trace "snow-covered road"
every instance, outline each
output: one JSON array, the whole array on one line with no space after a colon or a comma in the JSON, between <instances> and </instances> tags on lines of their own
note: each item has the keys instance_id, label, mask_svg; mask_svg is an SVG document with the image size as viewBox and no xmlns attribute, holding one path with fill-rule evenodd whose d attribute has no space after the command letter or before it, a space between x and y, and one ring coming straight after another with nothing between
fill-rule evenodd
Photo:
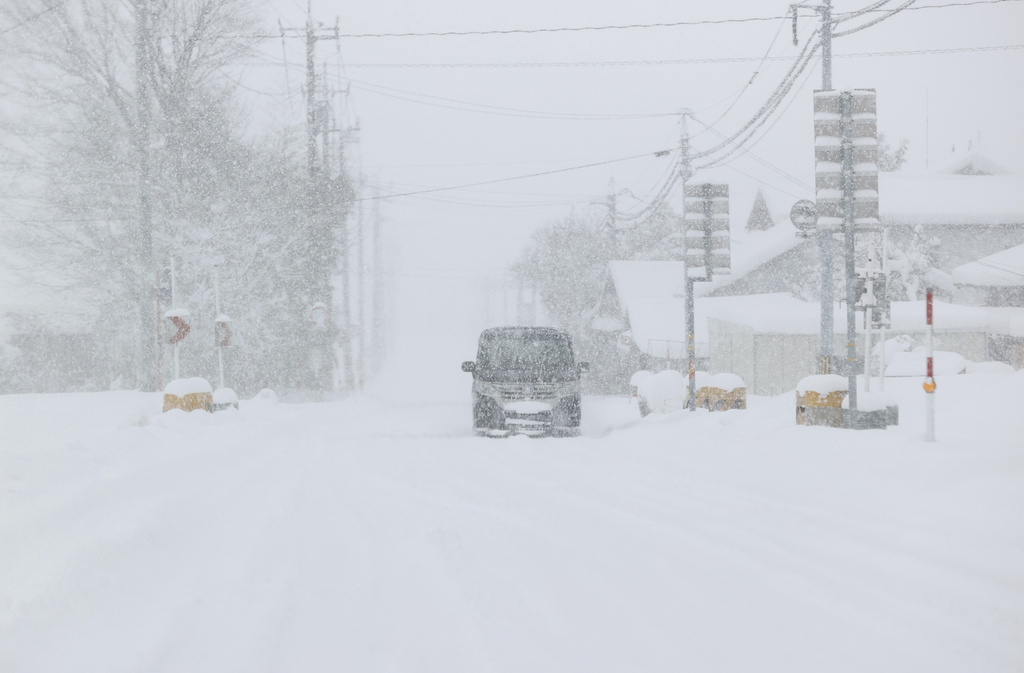
<instances>
[{"instance_id":1,"label":"snow-covered road","mask_svg":"<svg viewBox=\"0 0 1024 673\"><path fill-rule=\"evenodd\" d=\"M0 670L6 673L340 671L1021 671L1024 662L1024 374L941 380L939 443L927 445L920 437L919 382L902 381L902 427L863 432L793 426L793 398L753 398L748 411L639 418L625 399L587 399L585 435L579 439L469 438L466 404L413 405L369 399L297 405L250 401L238 412L160 414L157 396L132 393L0 397Z\"/></svg>"}]
</instances>

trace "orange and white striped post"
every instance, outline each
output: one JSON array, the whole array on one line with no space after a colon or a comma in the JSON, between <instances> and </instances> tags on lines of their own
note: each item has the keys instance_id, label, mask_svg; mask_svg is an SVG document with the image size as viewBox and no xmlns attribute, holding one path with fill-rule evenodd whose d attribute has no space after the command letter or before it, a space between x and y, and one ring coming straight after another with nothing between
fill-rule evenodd
<instances>
[{"instance_id":1,"label":"orange and white striped post","mask_svg":"<svg viewBox=\"0 0 1024 673\"><path fill-rule=\"evenodd\" d=\"M935 433L934 424L935 420L934 393L937 386L934 379L933 356L933 296L932 289L928 288L926 292L926 313L927 331L926 354L926 377L923 385L926 396L926 425L925 440L931 442L935 441Z\"/></svg>"}]
</instances>

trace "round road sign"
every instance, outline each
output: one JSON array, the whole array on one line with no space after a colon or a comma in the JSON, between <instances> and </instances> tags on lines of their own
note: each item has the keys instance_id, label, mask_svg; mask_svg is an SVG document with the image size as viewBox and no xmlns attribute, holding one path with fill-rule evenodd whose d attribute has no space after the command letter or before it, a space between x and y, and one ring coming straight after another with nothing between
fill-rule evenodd
<instances>
[{"instance_id":1,"label":"round road sign","mask_svg":"<svg viewBox=\"0 0 1024 673\"><path fill-rule=\"evenodd\" d=\"M816 225L816 204L809 200L800 200L795 203L792 208L790 214L791 221L796 228L803 232L808 232L813 231Z\"/></svg>"}]
</instances>

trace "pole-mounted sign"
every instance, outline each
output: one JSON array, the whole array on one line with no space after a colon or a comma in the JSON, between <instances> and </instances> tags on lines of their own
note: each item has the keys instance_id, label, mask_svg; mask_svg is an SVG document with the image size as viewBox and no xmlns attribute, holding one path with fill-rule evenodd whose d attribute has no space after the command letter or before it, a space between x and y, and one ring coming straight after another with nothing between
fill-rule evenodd
<instances>
[{"instance_id":1,"label":"pole-mounted sign","mask_svg":"<svg viewBox=\"0 0 1024 673\"><path fill-rule=\"evenodd\" d=\"M688 408L694 411L696 398L695 365L696 357L695 340L694 282L710 282L714 275L728 275L731 271L729 199L729 190L727 184L686 184L684 174L683 233L684 240L683 247L686 276L685 289L685 306L687 334L688 374ZM684 136L684 150L686 141Z\"/></svg>"},{"instance_id":2,"label":"pole-mounted sign","mask_svg":"<svg viewBox=\"0 0 1024 673\"><path fill-rule=\"evenodd\" d=\"M190 325L183 319L191 316L187 309L172 309L165 312L165 317L170 320L177 331L170 338L168 343L174 345L180 343L190 332Z\"/></svg>"},{"instance_id":3,"label":"pole-mounted sign","mask_svg":"<svg viewBox=\"0 0 1024 673\"><path fill-rule=\"evenodd\" d=\"M853 201L853 222L856 232L877 231L880 227L878 193L877 134L877 118L876 95L874 89L858 89L849 92L831 91L816 91L814 95L815 171L817 226L819 230L836 232L845 230L847 216L846 202ZM843 145L844 135L852 145L852 155L844 157ZM849 108L844 107L843 98L849 97Z\"/></svg>"},{"instance_id":4,"label":"pole-mounted sign","mask_svg":"<svg viewBox=\"0 0 1024 673\"><path fill-rule=\"evenodd\" d=\"M685 184L684 243L684 257L688 278L695 282L708 282L715 275L727 275L731 272L730 241L729 190L727 184Z\"/></svg>"}]
</instances>

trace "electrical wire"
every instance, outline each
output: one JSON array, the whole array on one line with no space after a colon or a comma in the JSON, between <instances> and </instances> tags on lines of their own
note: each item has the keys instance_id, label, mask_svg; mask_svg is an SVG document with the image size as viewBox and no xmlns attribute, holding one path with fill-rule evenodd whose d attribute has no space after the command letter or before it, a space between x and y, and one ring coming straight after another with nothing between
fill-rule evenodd
<instances>
[{"instance_id":1,"label":"electrical wire","mask_svg":"<svg viewBox=\"0 0 1024 673\"><path fill-rule=\"evenodd\" d=\"M893 0L881 0L871 5L865 7L851 12L842 13L837 15L833 15L833 21L835 24L839 24L843 22L862 15L874 12Z\"/></svg>"},{"instance_id":2,"label":"electrical wire","mask_svg":"<svg viewBox=\"0 0 1024 673\"><path fill-rule=\"evenodd\" d=\"M607 25L521 29L503 29L456 31L339 33L339 38L354 39L485 36L496 35L523 35L624 30L673 28L677 27L740 24L773 21L791 18L788 14L784 16L768 16L665 22ZM1019 2L1023 0L968 0L970 1L924 6L915 9L938 9L954 7L995 4L1010 2ZM843 15L843 20L878 10L865 9ZM223 36L229 39L235 37L275 38L279 35L257 35ZM891 0L876 4L879 8Z\"/></svg>"},{"instance_id":3,"label":"electrical wire","mask_svg":"<svg viewBox=\"0 0 1024 673\"><path fill-rule=\"evenodd\" d=\"M668 60L571 62L536 62L442 63L347 63L348 68L528 68L551 67L599 67L689 65L760 62L763 57L734 57ZM1023 44L1002 45L874 52L833 53L833 58L856 58L927 55L973 52L1019 50L1024 48L1024 43ZM305 69L299 64L285 64L263 54L256 57L264 67L279 67L283 65L296 69ZM780 56L769 56L765 61L790 61L792 57Z\"/></svg>"},{"instance_id":4,"label":"electrical wire","mask_svg":"<svg viewBox=\"0 0 1024 673\"><path fill-rule=\"evenodd\" d=\"M768 99L751 119L734 134L712 148L693 154L690 159L696 159L711 156L732 144L745 133L756 131L779 105L786 95L801 72L807 67L819 45L813 38L820 32L815 30L794 62L790 69Z\"/></svg>"},{"instance_id":5,"label":"electrical wire","mask_svg":"<svg viewBox=\"0 0 1024 673\"><path fill-rule=\"evenodd\" d=\"M753 153L750 148L742 148L744 154L781 176L787 179L794 184L808 191L813 191L813 187L805 182ZM725 163L724 160L719 161L715 161L706 165L699 166L697 170L705 170ZM708 127L708 130L721 137L725 137L714 128ZM704 124L695 118L691 117L696 121L703 126ZM790 104L796 98L790 99Z\"/></svg>"},{"instance_id":6,"label":"electrical wire","mask_svg":"<svg viewBox=\"0 0 1024 673\"><path fill-rule=\"evenodd\" d=\"M651 152L577 166L524 175L503 178L454 186L434 188L421 190L372 196L355 199L357 201L378 200L455 190L500 183L585 169L605 165L623 162L653 155L667 154L673 150L662 150L658 152Z\"/></svg>"},{"instance_id":7,"label":"electrical wire","mask_svg":"<svg viewBox=\"0 0 1024 673\"><path fill-rule=\"evenodd\" d=\"M760 71L766 62L783 28L788 21L784 18L776 32L764 55L752 75L730 104L710 126L713 126L722 120L735 106L743 95L752 85ZM691 140L699 136L703 131L691 137Z\"/></svg>"},{"instance_id":8,"label":"electrical wire","mask_svg":"<svg viewBox=\"0 0 1024 673\"><path fill-rule=\"evenodd\" d=\"M838 31L833 33L833 38L840 38L855 33L882 22L888 19L910 7L913 4L918 0L908 0L904 4L890 11L884 15L854 28L843 31Z\"/></svg>"},{"instance_id":9,"label":"electrical wire","mask_svg":"<svg viewBox=\"0 0 1024 673\"><path fill-rule=\"evenodd\" d=\"M353 88L378 95L425 105L468 112L506 116L545 119L560 119L577 121L594 120L598 121L613 120L646 119L658 117L677 116L678 113L614 114L555 113L495 106L447 98L414 92L348 79ZM389 92L397 92L429 99L428 101L404 97ZM429 102L434 100L460 104L452 105Z\"/></svg>"}]
</instances>

